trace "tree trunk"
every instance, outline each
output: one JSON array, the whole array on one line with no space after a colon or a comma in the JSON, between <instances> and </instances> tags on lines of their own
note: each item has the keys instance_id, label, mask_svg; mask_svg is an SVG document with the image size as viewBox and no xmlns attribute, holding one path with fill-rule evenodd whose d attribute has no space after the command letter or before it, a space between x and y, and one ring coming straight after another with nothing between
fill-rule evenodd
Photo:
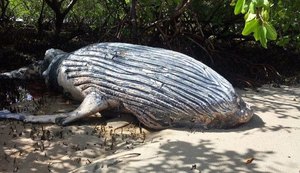
<instances>
[{"instance_id":1,"label":"tree trunk","mask_svg":"<svg viewBox=\"0 0 300 173\"><path fill-rule=\"evenodd\" d=\"M38 35L41 36L42 36L43 32L43 26L44 12L45 4L45 0L42 0L42 5L40 13L38 20Z\"/></svg>"},{"instance_id":2,"label":"tree trunk","mask_svg":"<svg viewBox=\"0 0 300 173\"><path fill-rule=\"evenodd\" d=\"M58 38L60 33L62 29L64 17L62 14L56 14L55 25L55 38Z\"/></svg>"},{"instance_id":3,"label":"tree trunk","mask_svg":"<svg viewBox=\"0 0 300 173\"><path fill-rule=\"evenodd\" d=\"M0 0L0 6L1 10L0 23L2 23L2 22L7 20L8 19L6 15L6 12L9 4L9 0Z\"/></svg>"},{"instance_id":4,"label":"tree trunk","mask_svg":"<svg viewBox=\"0 0 300 173\"><path fill-rule=\"evenodd\" d=\"M138 42L137 27L136 14L136 10L137 0L132 0L131 8L130 11L131 27L132 27L131 29L132 33L131 34L131 38L134 43L137 43Z\"/></svg>"},{"instance_id":5,"label":"tree trunk","mask_svg":"<svg viewBox=\"0 0 300 173\"><path fill-rule=\"evenodd\" d=\"M67 6L63 11L62 8L62 4L64 0L45 0L45 1L50 8L54 11L56 19L55 17L55 39L54 37L56 44L59 39L59 35L62 29L64 19L69 12L73 7L77 1L78 0L70 0L69 4Z\"/></svg>"}]
</instances>

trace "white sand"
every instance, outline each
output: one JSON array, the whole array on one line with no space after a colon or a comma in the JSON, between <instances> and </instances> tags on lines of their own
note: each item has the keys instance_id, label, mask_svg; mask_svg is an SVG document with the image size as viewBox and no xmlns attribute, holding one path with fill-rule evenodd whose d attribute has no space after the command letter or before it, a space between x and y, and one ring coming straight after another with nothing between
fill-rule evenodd
<instances>
[{"instance_id":1,"label":"white sand","mask_svg":"<svg viewBox=\"0 0 300 173\"><path fill-rule=\"evenodd\" d=\"M116 120L112 121L106 126L88 124L80 126L71 126L62 128L54 125L42 126L48 140L40 140L42 135L41 125L34 125L18 123L13 121L0 121L0 172L10 172L14 170L18 172L68 172L72 170L76 172L139 172L143 173L154 172L199 172L203 173L210 172L247 172L251 173L258 172L300 173L300 87L288 87L274 88L265 86L258 91L240 91L245 100L255 106L256 114L250 122L238 128L227 130L214 130L198 131L169 129L155 132L150 132L130 125L111 132L111 130L127 124L127 122ZM10 127L19 129L15 131Z\"/></svg>"}]
</instances>

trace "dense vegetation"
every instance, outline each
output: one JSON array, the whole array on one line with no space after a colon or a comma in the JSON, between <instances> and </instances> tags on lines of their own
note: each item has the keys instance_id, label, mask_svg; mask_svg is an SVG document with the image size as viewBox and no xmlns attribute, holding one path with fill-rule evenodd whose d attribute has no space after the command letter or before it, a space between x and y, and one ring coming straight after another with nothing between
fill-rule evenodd
<instances>
[{"instance_id":1,"label":"dense vegetation","mask_svg":"<svg viewBox=\"0 0 300 173\"><path fill-rule=\"evenodd\" d=\"M122 0L118 1L112 0L0 0L1 13L0 18L0 47L0 60L3 69L14 57L15 66L28 63L35 59L41 59L45 50L51 47L56 47L70 51L90 43L108 41L128 42L168 48L188 54L211 66L235 84L251 85L263 82L279 82L289 76L297 74L300 48L300 28L299 24L300 18L300 1L280 0L162 0ZM268 47L267 50L261 47Z\"/></svg>"}]
</instances>

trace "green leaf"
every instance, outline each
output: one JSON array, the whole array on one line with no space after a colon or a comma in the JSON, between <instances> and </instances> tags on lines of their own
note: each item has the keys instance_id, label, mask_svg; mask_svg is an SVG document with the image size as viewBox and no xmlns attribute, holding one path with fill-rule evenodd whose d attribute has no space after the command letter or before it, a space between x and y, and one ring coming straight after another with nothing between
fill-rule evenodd
<instances>
[{"instance_id":1,"label":"green leaf","mask_svg":"<svg viewBox=\"0 0 300 173\"><path fill-rule=\"evenodd\" d=\"M248 4L244 4L241 10L241 13L244 14L248 11L249 7L248 9L249 5Z\"/></svg>"},{"instance_id":2,"label":"green leaf","mask_svg":"<svg viewBox=\"0 0 300 173\"><path fill-rule=\"evenodd\" d=\"M248 12L245 16L245 21L248 22L252 20L256 17L256 14Z\"/></svg>"},{"instance_id":3,"label":"green leaf","mask_svg":"<svg viewBox=\"0 0 300 173\"><path fill-rule=\"evenodd\" d=\"M256 7L262 7L264 4L264 0L256 0L256 2L254 2Z\"/></svg>"},{"instance_id":4,"label":"green leaf","mask_svg":"<svg viewBox=\"0 0 300 173\"><path fill-rule=\"evenodd\" d=\"M235 6L236 5L236 1L234 0L232 0L230 4L230 6Z\"/></svg>"},{"instance_id":5,"label":"green leaf","mask_svg":"<svg viewBox=\"0 0 300 173\"><path fill-rule=\"evenodd\" d=\"M276 43L280 46L285 46L290 43L291 39L290 36L284 36Z\"/></svg>"},{"instance_id":6,"label":"green leaf","mask_svg":"<svg viewBox=\"0 0 300 173\"><path fill-rule=\"evenodd\" d=\"M246 22L245 26L242 32L242 35L246 36L247 35L248 35L253 32L257 29L258 26L259 28L259 23L258 19L253 19L253 20Z\"/></svg>"},{"instance_id":7,"label":"green leaf","mask_svg":"<svg viewBox=\"0 0 300 173\"><path fill-rule=\"evenodd\" d=\"M239 14L240 12L241 14L241 11L245 3L245 0L238 0L235 7L234 12L235 15Z\"/></svg>"},{"instance_id":8,"label":"green leaf","mask_svg":"<svg viewBox=\"0 0 300 173\"><path fill-rule=\"evenodd\" d=\"M276 40L277 38L277 33L275 29L270 23L266 22L265 25L267 31L266 35L267 39L272 40Z\"/></svg>"},{"instance_id":9,"label":"green leaf","mask_svg":"<svg viewBox=\"0 0 300 173\"><path fill-rule=\"evenodd\" d=\"M269 11L268 10L264 10L263 9L262 14L264 21L268 21L269 19Z\"/></svg>"},{"instance_id":10,"label":"green leaf","mask_svg":"<svg viewBox=\"0 0 300 173\"><path fill-rule=\"evenodd\" d=\"M264 0L263 5L265 8L269 8L270 6L270 4L268 0Z\"/></svg>"},{"instance_id":11,"label":"green leaf","mask_svg":"<svg viewBox=\"0 0 300 173\"><path fill-rule=\"evenodd\" d=\"M256 41L260 40L260 35L258 34L259 32L258 33L258 28L259 27L255 28L253 36L254 36L255 40Z\"/></svg>"},{"instance_id":12,"label":"green leaf","mask_svg":"<svg viewBox=\"0 0 300 173\"><path fill-rule=\"evenodd\" d=\"M127 4L130 4L131 2L131 0L125 0L126 5Z\"/></svg>"},{"instance_id":13,"label":"green leaf","mask_svg":"<svg viewBox=\"0 0 300 173\"><path fill-rule=\"evenodd\" d=\"M255 14L256 13L255 9L255 5L253 1L249 4L249 12Z\"/></svg>"},{"instance_id":14,"label":"green leaf","mask_svg":"<svg viewBox=\"0 0 300 173\"><path fill-rule=\"evenodd\" d=\"M267 48L267 39L266 35L267 31L266 27L264 25L260 25L258 28L257 33L258 31L259 38L261 45L265 48Z\"/></svg>"},{"instance_id":15,"label":"green leaf","mask_svg":"<svg viewBox=\"0 0 300 173\"><path fill-rule=\"evenodd\" d=\"M257 1L252 1L254 2L256 7L266 7L270 6L270 4L268 0L255 0Z\"/></svg>"}]
</instances>

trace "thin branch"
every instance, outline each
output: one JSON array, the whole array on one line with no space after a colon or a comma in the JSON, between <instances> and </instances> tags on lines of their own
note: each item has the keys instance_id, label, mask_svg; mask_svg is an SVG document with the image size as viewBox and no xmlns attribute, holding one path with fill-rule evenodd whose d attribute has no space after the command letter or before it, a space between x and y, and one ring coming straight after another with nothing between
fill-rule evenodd
<instances>
[{"instance_id":1,"label":"thin branch","mask_svg":"<svg viewBox=\"0 0 300 173\"><path fill-rule=\"evenodd\" d=\"M157 24L162 23L164 22L173 20L179 17L186 9L190 4L193 1L191 0L182 0L181 5L177 6L175 11L171 16L167 17L164 19L160 19L149 24L148 25L145 29L146 30L154 26L157 26Z\"/></svg>"},{"instance_id":2,"label":"thin branch","mask_svg":"<svg viewBox=\"0 0 300 173\"><path fill-rule=\"evenodd\" d=\"M204 51L205 51L208 56L209 57L212 64L214 64L214 61L211 55L205 47L204 47L192 38L188 36L186 36L187 38L188 39L198 46Z\"/></svg>"},{"instance_id":3,"label":"thin branch","mask_svg":"<svg viewBox=\"0 0 300 173\"><path fill-rule=\"evenodd\" d=\"M76 0L71 0L69 4L68 4L66 9L62 12L63 16L66 16L76 3L78 1Z\"/></svg>"},{"instance_id":4,"label":"thin branch","mask_svg":"<svg viewBox=\"0 0 300 173\"><path fill-rule=\"evenodd\" d=\"M192 1L193 0L182 0L182 1L175 9L175 11L172 16L173 20L175 18L177 18L186 10Z\"/></svg>"}]
</instances>

